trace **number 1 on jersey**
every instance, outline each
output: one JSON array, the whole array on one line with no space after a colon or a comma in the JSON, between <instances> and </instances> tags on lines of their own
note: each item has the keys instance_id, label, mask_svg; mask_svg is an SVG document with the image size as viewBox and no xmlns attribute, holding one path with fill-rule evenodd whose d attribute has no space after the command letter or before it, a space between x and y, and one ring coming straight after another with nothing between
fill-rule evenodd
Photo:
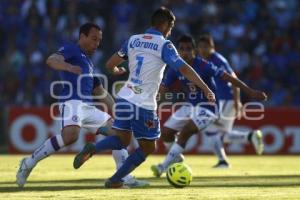
<instances>
[{"instance_id":1,"label":"number 1 on jersey","mask_svg":"<svg viewBox=\"0 0 300 200\"><path fill-rule=\"evenodd\" d=\"M144 57L140 56L136 56L137 63L135 72L135 76L138 77L140 75L141 69L143 62Z\"/></svg>"}]
</instances>

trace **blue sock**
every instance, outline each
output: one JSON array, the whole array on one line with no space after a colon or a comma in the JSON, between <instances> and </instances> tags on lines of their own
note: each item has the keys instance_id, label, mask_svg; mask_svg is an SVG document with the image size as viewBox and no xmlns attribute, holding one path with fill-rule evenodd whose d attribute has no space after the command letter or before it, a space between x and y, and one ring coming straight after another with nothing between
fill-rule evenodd
<instances>
[{"instance_id":1,"label":"blue sock","mask_svg":"<svg viewBox=\"0 0 300 200\"><path fill-rule=\"evenodd\" d=\"M146 157L143 152L140 148L138 148L126 159L124 163L110 179L113 182L120 182L122 179L124 177L130 173L138 166L145 161Z\"/></svg>"},{"instance_id":2,"label":"blue sock","mask_svg":"<svg viewBox=\"0 0 300 200\"><path fill-rule=\"evenodd\" d=\"M96 143L96 152L98 152L106 150L120 150L124 148L125 148L120 139L118 136L109 136L100 141Z\"/></svg>"}]
</instances>

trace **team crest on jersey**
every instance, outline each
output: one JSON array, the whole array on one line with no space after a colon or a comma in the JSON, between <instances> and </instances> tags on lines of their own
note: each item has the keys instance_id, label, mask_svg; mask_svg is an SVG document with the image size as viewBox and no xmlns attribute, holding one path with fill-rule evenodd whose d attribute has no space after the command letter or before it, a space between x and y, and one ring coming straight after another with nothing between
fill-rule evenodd
<instances>
[{"instance_id":1,"label":"team crest on jersey","mask_svg":"<svg viewBox=\"0 0 300 200\"><path fill-rule=\"evenodd\" d=\"M155 128L156 126L155 122L152 120L146 120L145 122L145 126L148 128Z\"/></svg>"},{"instance_id":2,"label":"team crest on jersey","mask_svg":"<svg viewBox=\"0 0 300 200\"><path fill-rule=\"evenodd\" d=\"M79 117L77 115L73 115L75 116L72 116L72 121L77 122L79 121Z\"/></svg>"}]
</instances>

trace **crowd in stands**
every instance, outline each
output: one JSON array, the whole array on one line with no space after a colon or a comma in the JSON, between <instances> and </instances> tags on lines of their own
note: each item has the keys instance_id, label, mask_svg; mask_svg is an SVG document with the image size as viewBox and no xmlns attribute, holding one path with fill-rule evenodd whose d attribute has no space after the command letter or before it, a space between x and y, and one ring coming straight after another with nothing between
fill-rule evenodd
<instances>
[{"instance_id":1,"label":"crowd in stands","mask_svg":"<svg viewBox=\"0 0 300 200\"><path fill-rule=\"evenodd\" d=\"M97 70L106 73L103 66L107 58L120 47L121 43L128 38L131 34L143 32L149 25L149 18L152 11L161 6L165 6L171 9L177 18L175 26L170 39L175 42L180 34L187 33L196 37L202 33L209 33L214 37L216 44L216 49L227 58L240 78L254 88L266 91L270 98L266 106L300 106L300 3L296 0L193 0L0 0L0 9L0 105L5 106L11 105L32 106L39 106L48 105L55 101L50 95L50 85L52 81L60 79L58 73L46 66L45 59L63 44L78 39L78 29L83 22L91 21L96 23L103 29L103 42L92 58ZM112 77L112 81L117 79Z\"/></svg>"}]
</instances>

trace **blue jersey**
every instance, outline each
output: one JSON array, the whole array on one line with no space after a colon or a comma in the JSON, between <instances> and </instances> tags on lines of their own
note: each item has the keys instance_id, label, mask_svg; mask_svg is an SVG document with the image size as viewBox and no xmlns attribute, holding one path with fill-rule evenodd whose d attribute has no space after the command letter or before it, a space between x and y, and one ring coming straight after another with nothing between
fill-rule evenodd
<instances>
[{"instance_id":1,"label":"blue jersey","mask_svg":"<svg viewBox=\"0 0 300 200\"><path fill-rule=\"evenodd\" d=\"M164 77L163 82L162 80L162 85L166 87L170 87L176 80L180 80L182 82L187 99L187 101L193 105L196 105L200 103L205 103L200 106L202 106L214 112L216 111L213 106L210 106L206 104L208 101L201 89L187 79L177 70L171 69L173 68L168 68L168 70ZM211 63L206 61L200 57L196 57L193 62L192 67L208 86L214 93L216 90L216 85L214 79L215 78L219 79L224 73L223 69L217 67ZM218 105L218 100L217 98L216 105Z\"/></svg>"},{"instance_id":2,"label":"blue jersey","mask_svg":"<svg viewBox=\"0 0 300 200\"><path fill-rule=\"evenodd\" d=\"M63 88L61 92L60 101L75 100L81 100L85 102L92 102L92 92L95 87L101 83L94 75L94 68L93 64L88 56L82 51L78 45L74 44L68 44L63 46L58 50L57 54L62 55L66 62L76 66L80 66L82 70L82 74L79 76L78 74L72 73L65 71L59 71L61 80L67 82L63 84Z\"/></svg>"},{"instance_id":3,"label":"blue jersey","mask_svg":"<svg viewBox=\"0 0 300 200\"><path fill-rule=\"evenodd\" d=\"M221 79L217 78L215 80L217 87L217 92L216 96L221 100L232 100L233 98L233 91L230 83ZM211 57L207 60L213 63L214 65L230 74L231 74L234 72L227 60L220 54L216 52L215 52L210 56Z\"/></svg>"}]
</instances>

